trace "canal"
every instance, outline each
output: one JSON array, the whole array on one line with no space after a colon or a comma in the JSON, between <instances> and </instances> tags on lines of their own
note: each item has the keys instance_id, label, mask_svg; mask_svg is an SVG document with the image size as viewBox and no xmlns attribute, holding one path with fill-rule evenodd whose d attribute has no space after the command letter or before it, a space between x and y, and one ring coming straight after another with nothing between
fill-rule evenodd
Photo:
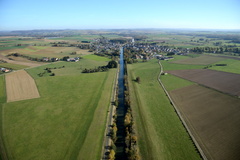
<instances>
[{"instance_id":1,"label":"canal","mask_svg":"<svg viewBox=\"0 0 240 160\"><path fill-rule=\"evenodd\" d=\"M126 159L125 148L125 130L124 121L126 112L126 108L124 104L125 100L124 97L124 89L125 91L124 84L124 72L125 67L124 66L124 59L123 48L121 48L120 51L119 71L118 82L118 107L116 111L117 115L116 124L118 129L117 132L117 140L115 143L117 149L116 154L115 156L116 160L122 160Z\"/></svg>"}]
</instances>

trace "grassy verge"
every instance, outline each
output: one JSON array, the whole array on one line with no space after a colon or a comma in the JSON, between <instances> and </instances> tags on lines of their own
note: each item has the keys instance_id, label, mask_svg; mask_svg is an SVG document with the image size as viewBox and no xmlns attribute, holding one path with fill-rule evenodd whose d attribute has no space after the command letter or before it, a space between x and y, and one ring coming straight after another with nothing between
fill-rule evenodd
<instances>
[{"instance_id":1,"label":"grassy verge","mask_svg":"<svg viewBox=\"0 0 240 160\"><path fill-rule=\"evenodd\" d=\"M160 86L157 80L158 75L160 70L158 65L157 60L152 60L146 63L141 63L130 65L128 65L128 69L130 86L131 99L135 121L136 121L137 130L139 135L139 146L142 159L200 159L200 157L196 151L192 142L189 136L183 126L174 110L164 92ZM138 75L141 79L141 83L139 84L133 81Z\"/></svg>"},{"instance_id":2,"label":"grassy verge","mask_svg":"<svg viewBox=\"0 0 240 160\"><path fill-rule=\"evenodd\" d=\"M110 70L109 72L105 72L89 74L71 74L67 76L56 76L52 77L48 76L40 78L33 76L36 80L37 85L40 92L41 98L8 103L4 105L4 139L11 159L37 159L41 160L64 159L100 159L107 112L110 100L110 92L116 70ZM38 72L38 68L34 68L27 71L32 75ZM77 63L68 63L73 64Z\"/></svg>"}]
</instances>

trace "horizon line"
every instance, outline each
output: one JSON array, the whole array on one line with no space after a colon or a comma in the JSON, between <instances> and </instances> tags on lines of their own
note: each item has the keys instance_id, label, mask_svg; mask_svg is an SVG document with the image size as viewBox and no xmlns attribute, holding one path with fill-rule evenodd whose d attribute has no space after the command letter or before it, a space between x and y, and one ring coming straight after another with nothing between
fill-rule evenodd
<instances>
[{"instance_id":1,"label":"horizon line","mask_svg":"<svg viewBox=\"0 0 240 160\"><path fill-rule=\"evenodd\" d=\"M5 32L22 31L39 31L43 30L50 31L56 31L73 30L162 30L160 29L165 30L169 30L167 29L172 30L212 30L210 31L215 30L239 30L240 32L240 28L169 28L163 27L165 28L94 28L96 29L92 28L88 28L76 29L71 29L67 28L63 29L57 29L59 28L51 29L48 28L44 29L16 29L10 30L0 29L0 32Z\"/></svg>"}]
</instances>

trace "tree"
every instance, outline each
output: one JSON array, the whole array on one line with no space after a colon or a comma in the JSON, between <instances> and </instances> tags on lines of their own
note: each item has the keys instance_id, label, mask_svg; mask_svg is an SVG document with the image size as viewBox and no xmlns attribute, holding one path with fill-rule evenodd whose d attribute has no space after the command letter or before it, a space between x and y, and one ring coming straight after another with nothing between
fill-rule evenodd
<instances>
[{"instance_id":1,"label":"tree","mask_svg":"<svg viewBox=\"0 0 240 160\"><path fill-rule=\"evenodd\" d=\"M110 60L107 66L109 68L117 68L118 65L117 62L112 60L111 62Z\"/></svg>"},{"instance_id":2,"label":"tree","mask_svg":"<svg viewBox=\"0 0 240 160\"><path fill-rule=\"evenodd\" d=\"M110 160L114 160L115 158L115 152L112 148L110 151L109 158Z\"/></svg>"},{"instance_id":3,"label":"tree","mask_svg":"<svg viewBox=\"0 0 240 160\"><path fill-rule=\"evenodd\" d=\"M175 55L175 53L173 52L169 52L171 53L167 53L167 56Z\"/></svg>"},{"instance_id":4,"label":"tree","mask_svg":"<svg viewBox=\"0 0 240 160\"><path fill-rule=\"evenodd\" d=\"M68 58L69 60L69 56L65 56L64 58L63 56L63 61L67 61Z\"/></svg>"},{"instance_id":5,"label":"tree","mask_svg":"<svg viewBox=\"0 0 240 160\"><path fill-rule=\"evenodd\" d=\"M140 83L140 77L136 77L136 82Z\"/></svg>"}]
</instances>

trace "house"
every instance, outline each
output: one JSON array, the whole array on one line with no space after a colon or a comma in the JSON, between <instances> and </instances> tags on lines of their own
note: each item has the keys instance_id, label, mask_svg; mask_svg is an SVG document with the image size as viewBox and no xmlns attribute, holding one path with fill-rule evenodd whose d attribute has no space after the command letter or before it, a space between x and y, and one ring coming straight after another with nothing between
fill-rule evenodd
<instances>
[{"instance_id":1,"label":"house","mask_svg":"<svg viewBox=\"0 0 240 160\"><path fill-rule=\"evenodd\" d=\"M51 58L51 61L54 62L59 60L59 58Z\"/></svg>"},{"instance_id":2,"label":"house","mask_svg":"<svg viewBox=\"0 0 240 160\"><path fill-rule=\"evenodd\" d=\"M42 61L47 61L45 62L50 61L50 59L46 57L44 57L43 56Z\"/></svg>"},{"instance_id":3,"label":"house","mask_svg":"<svg viewBox=\"0 0 240 160\"><path fill-rule=\"evenodd\" d=\"M67 61L70 62L78 62L79 61L79 57L74 57L76 58L68 58Z\"/></svg>"},{"instance_id":4,"label":"house","mask_svg":"<svg viewBox=\"0 0 240 160\"><path fill-rule=\"evenodd\" d=\"M5 72L5 73L10 72L10 69L4 68L0 68L0 71Z\"/></svg>"}]
</instances>

